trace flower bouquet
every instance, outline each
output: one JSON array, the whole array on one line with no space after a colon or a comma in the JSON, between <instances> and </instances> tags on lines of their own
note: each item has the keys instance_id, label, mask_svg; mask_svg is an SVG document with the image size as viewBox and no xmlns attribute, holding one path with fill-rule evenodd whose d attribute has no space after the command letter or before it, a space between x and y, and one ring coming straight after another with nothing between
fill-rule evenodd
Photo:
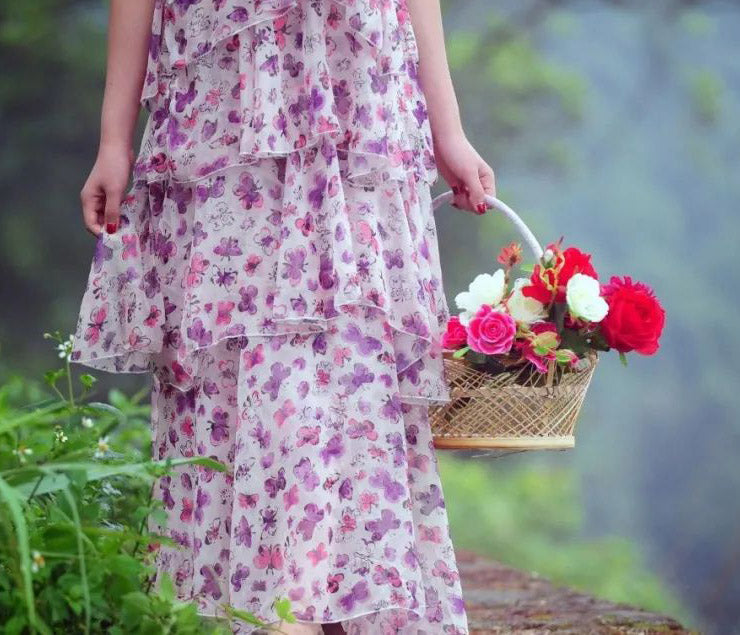
<instances>
[{"instance_id":1,"label":"flower bouquet","mask_svg":"<svg viewBox=\"0 0 740 635\"><path fill-rule=\"evenodd\" d=\"M515 221L539 261L531 267L522 266L522 246L515 242L502 249L497 259L501 266L494 274L481 273L454 299L460 313L449 320L442 342L451 402L429 409L436 448L488 447L526 449L573 448L575 423L601 351L616 350L624 364L629 351L652 356L658 349L666 315L651 288L628 277L614 277L602 284L588 254L575 247L563 248L562 239L543 250L515 213L496 199L489 202ZM514 278L516 267L530 275Z\"/></svg>"}]
</instances>

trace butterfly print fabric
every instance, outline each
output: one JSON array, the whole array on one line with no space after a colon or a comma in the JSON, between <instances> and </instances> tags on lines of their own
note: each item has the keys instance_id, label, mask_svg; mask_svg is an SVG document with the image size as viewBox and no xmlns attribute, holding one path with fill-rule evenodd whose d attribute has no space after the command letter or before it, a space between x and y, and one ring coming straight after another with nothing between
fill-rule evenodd
<instances>
[{"instance_id":1,"label":"butterfly print fabric","mask_svg":"<svg viewBox=\"0 0 740 635\"><path fill-rule=\"evenodd\" d=\"M270 622L278 621L274 600L287 597L299 621L341 622L348 634L465 634L468 626L427 414L428 405L449 400L439 342L450 314L443 290L430 190L436 174L425 104L416 73L418 55L404 0L159 0L155 9L149 64L141 101L150 113L117 233L98 238L76 331L73 361L110 372L152 372L153 458L208 456L225 463L227 473L185 466L158 480L153 491L166 510L167 524L151 528L172 538L177 546L159 545L154 554L157 571L171 573L180 599L196 602L202 615L223 616L225 603ZM234 632L253 633L255 626L237 619Z\"/></svg>"}]
</instances>

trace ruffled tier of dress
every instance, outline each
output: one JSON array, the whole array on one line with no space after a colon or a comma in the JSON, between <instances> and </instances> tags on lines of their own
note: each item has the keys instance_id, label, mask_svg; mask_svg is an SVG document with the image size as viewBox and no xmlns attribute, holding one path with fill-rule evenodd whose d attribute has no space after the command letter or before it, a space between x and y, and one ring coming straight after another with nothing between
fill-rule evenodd
<instances>
[{"instance_id":1,"label":"ruffled tier of dress","mask_svg":"<svg viewBox=\"0 0 740 635\"><path fill-rule=\"evenodd\" d=\"M252 164L264 157L285 156L308 147L327 147L326 139L335 147L344 180L365 186L392 179L403 180L410 171L422 182L432 183L436 176L427 111L417 76L418 52L404 1L378 3L367 0L318 0L309 3L296 0L226 0L207 17L199 12L200 0L173 0L156 9L149 66L141 100L151 112L134 174L149 181L171 178L180 181L196 180L230 166Z\"/></svg>"},{"instance_id":2,"label":"ruffled tier of dress","mask_svg":"<svg viewBox=\"0 0 740 635\"><path fill-rule=\"evenodd\" d=\"M151 110L135 169L133 186L123 205L119 232L99 238L77 328L74 361L115 372L158 372L162 381L186 391L198 374L199 352L226 338L307 333L325 330L329 319L360 305L385 314L393 340L404 399L418 404L448 401L439 342L450 314L444 294L429 186L436 176L424 99L416 78L416 47L403 2L320 1L225 1L206 19L197 12L201 0L174 0L157 4L149 69L141 100Z\"/></svg>"}]
</instances>

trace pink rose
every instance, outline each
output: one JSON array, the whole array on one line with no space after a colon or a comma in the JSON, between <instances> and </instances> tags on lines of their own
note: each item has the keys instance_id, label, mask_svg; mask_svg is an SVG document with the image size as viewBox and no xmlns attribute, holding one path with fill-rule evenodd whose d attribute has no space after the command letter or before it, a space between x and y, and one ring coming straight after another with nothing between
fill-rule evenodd
<instances>
[{"instance_id":1,"label":"pink rose","mask_svg":"<svg viewBox=\"0 0 740 635\"><path fill-rule=\"evenodd\" d=\"M460 348L466 343L467 337L467 332L464 326L462 325L458 316L452 316L447 323L447 330L443 335L441 341L442 347L447 350L456 350Z\"/></svg>"},{"instance_id":2,"label":"pink rose","mask_svg":"<svg viewBox=\"0 0 740 635\"><path fill-rule=\"evenodd\" d=\"M509 314L494 310L490 305L483 305L469 322L467 341L472 350L485 354L506 354L511 350L516 333L516 322Z\"/></svg>"}]
</instances>

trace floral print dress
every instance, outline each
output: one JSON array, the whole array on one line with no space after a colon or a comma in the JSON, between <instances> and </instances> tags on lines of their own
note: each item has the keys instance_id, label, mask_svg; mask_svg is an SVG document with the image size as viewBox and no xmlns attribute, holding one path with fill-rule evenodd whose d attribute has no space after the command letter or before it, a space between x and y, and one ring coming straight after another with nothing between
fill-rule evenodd
<instances>
[{"instance_id":1,"label":"floral print dress","mask_svg":"<svg viewBox=\"0 0 740 635\"><path fill-rule=\"evenodd\" d=\"M275 601L286 597L300 622L341 622L348 633L468 633L468 626L427 414L428 405L449 400L439 343L449 315L443 288L429 187L436 175L425 102L417 78L418 56L405 0L157 0L143 100L149 114L131 188L123 203L119 231L98 239L78 322L73 360L106 371L152 373L153 458L209 456L227 465L226 473L188 465L158 480L154 493L163 503L168 522L151 528L172 538L178 547L160 544L155 553L157 571L171 573L179 598L196 602L202 615L222 616L225 603L270 622L278 620ZM250 633L255 626L237 619L234 632Z\"/></svg>"}]
</instances>

